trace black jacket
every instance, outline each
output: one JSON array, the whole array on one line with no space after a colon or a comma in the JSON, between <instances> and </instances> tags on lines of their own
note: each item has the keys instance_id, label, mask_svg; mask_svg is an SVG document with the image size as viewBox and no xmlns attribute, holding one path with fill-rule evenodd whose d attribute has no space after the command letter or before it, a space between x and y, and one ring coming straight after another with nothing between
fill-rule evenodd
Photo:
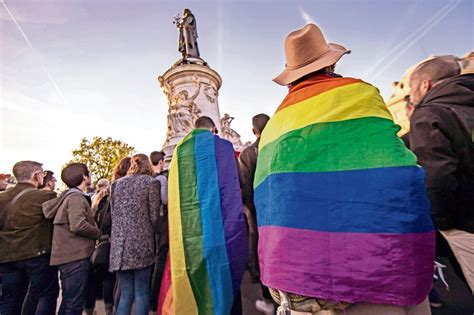
<instances>
[{"instance_id":1,"label":"black jacket","mask_svg":"<svg viewBox=\"0 0 474 315\"><path fill-rule=\"evenodd\" d=\"M445 230L454 228L474 233L474 74L467 74L448 79L429 91L420 104L415 110L410 121L411 125L409 136L410 148L416 155L419 163L426 170L426 182L428 194L431 202L433 220L437 229Z\"/></svg>"},{"instance_id":2,"label":"black jacket","mask_svg":"<svg viewBox=\"0 0 474 315\"><path fill-rule=\"evenodd\" d=\"M253 200L254 193L253 184L255 174L258 152L259 139L257 139L252 145L243 150L239 157L239 170L241 189L242 191L243 203L251 212L254 217L256 217L254 201Z\"/></svg>"}]
</instances>

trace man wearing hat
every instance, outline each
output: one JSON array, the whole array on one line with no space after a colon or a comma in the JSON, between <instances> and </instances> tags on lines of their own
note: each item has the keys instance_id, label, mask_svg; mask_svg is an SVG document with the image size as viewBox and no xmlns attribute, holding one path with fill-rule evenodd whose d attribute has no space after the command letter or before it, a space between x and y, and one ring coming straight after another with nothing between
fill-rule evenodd
<instances>
[{"instance_id":1,"label":"man wearing hat","mask_svg":"<svg viewBox=\"0 0 474 315\"><path fill-rule=\"evenodd\" d=\"M359 79L347 78L334 74L335 63L350 51L340 45L327 43L319 27L311 23L289 34L285 39L286 68L274 81L289 88L288 94L267 124L260 139L257 165L254 182L254 196L259 234L258 249L262 283L271 288L272 297L280 304L279 314L295 311L326 314L430 314L427 297L432 285L434 253L434 228L431 220L423 170L416 163L416 158L396 135L400 128L395 124L377 88Z\"/></svg>"}]
</instances>

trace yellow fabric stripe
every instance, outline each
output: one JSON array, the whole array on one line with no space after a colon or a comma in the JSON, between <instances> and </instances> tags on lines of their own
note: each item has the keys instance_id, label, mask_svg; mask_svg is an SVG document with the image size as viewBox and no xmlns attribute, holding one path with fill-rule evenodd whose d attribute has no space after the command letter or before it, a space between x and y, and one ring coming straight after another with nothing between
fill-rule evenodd
<instances>
[{"instance_id":1,"label":"yellow fabric stripe","mask_svg":"<svg viewBox=\"0 0 474 315\"><path fill-rule=\"evenodd\" d=\"M172 284L172 294L174 309L174 314L198 314L197 305L195 299L186 270L186 266L183 242L182 237L182 229L179 194L179 173L177 160L178 158L177 151L175 148L170 167L169 184L169 204L168 208L170 247L170 264Z\"/></svg>"},{"instance_id":2,"label":"yellow fabric stripe","mask_svg":"<svg viewBox=\"0 0 474 315\"><path fill-rule=\"evenodd\" d=\"M323 122L330 122L367 117L378 117L393 120L393 119L381 96L376 88L369 84L361 82L338 87L300 102L294 105L288 107L278 112L270 119L263 132L260 142L260 150L267 144L277 139L281 136L291 131L299 129L312 124Z\"/></svg>"}]
</instances>

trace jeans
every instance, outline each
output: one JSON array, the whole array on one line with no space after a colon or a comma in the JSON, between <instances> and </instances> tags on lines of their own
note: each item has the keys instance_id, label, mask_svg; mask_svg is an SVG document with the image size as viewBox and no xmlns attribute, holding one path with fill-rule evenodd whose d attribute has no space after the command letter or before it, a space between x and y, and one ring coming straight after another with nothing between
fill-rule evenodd
<instances>
[{"instance_id":1,"label":"jeans","mask_svg":"<svg viewBox=\"0 0 474 315\"><path fill-rule=\"evenodd\" d=\"M90 258L84 259L64 264L58 266L60 273L62 293L62 300L59 312L60 315L81 315L86 303L86 289L89 271L90 269Z\"/></svg>"},{"instance_id":2,"label":"jeans","mask_svg":"<svg viewBox=\"0 0 474 315\"><path fill-rule=\"evenodd\" d=\"M152 267L145 267L147 268L131 270L118 271L118 275L120 283L120 288L121 292L116 314L119 315L129 315L131 312L131 308L134 301L134 310L136 315L148 315L150 292L150 279Z\"/></svg>"},{"instance_id":3,"label":"jeans","mask_svg":"<svg viewBox=\"0 0 474 315\"><path fill-rule=\"evenodd\" d=\"M49 266L50 256L48 254L24 260L0 264L0 314L4 315L15 314L20 314L24 315L31 314L55 314L57 299L59 291L57 272L57 268Z\"/></svg>"}]
</instances>

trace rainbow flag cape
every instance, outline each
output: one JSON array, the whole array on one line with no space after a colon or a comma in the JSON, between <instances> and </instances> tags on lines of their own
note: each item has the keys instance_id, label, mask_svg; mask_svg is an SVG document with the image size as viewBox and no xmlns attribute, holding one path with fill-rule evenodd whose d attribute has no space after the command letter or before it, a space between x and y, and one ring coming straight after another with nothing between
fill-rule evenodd
<instances>
[{"instance_id":1,"label":"rainbow flag cape","mask_svg":"<svg viewBox=\"0 0 474 315\"><path fill-rule=\"evenodd\" d=\"M170 253L161 288L158 314L174 314L178 315L199 314L229 314L236 295L240 293L239 288L247 260L248 250L246 227L245 223L235 155L232 144L203 129L197 129L186 136L175 148L170 166L169 183L169 204L168 213L169 219Z\"/></svg>"},{"instance_id":2,"label":"rainbow flag cape","mask_svg":"<svg viewBox=\"0 0 474 315\"><path fill-rule=\"evenodd\" d=\"M258 162L254 184L259 234L259 254L262 282L267 286L296 294L330 300L353 302L364 301L372 303L403 305L415 305L425 299L432 285L434 253L434 230L430 215L430 208L425 189L424 169L416 165L416 158L396 135L400 127L393 123L392 118L377 89L361 80L318 75L291 87L289 93L266 126L260 141Z\"/></svg>"}]
</instances>

